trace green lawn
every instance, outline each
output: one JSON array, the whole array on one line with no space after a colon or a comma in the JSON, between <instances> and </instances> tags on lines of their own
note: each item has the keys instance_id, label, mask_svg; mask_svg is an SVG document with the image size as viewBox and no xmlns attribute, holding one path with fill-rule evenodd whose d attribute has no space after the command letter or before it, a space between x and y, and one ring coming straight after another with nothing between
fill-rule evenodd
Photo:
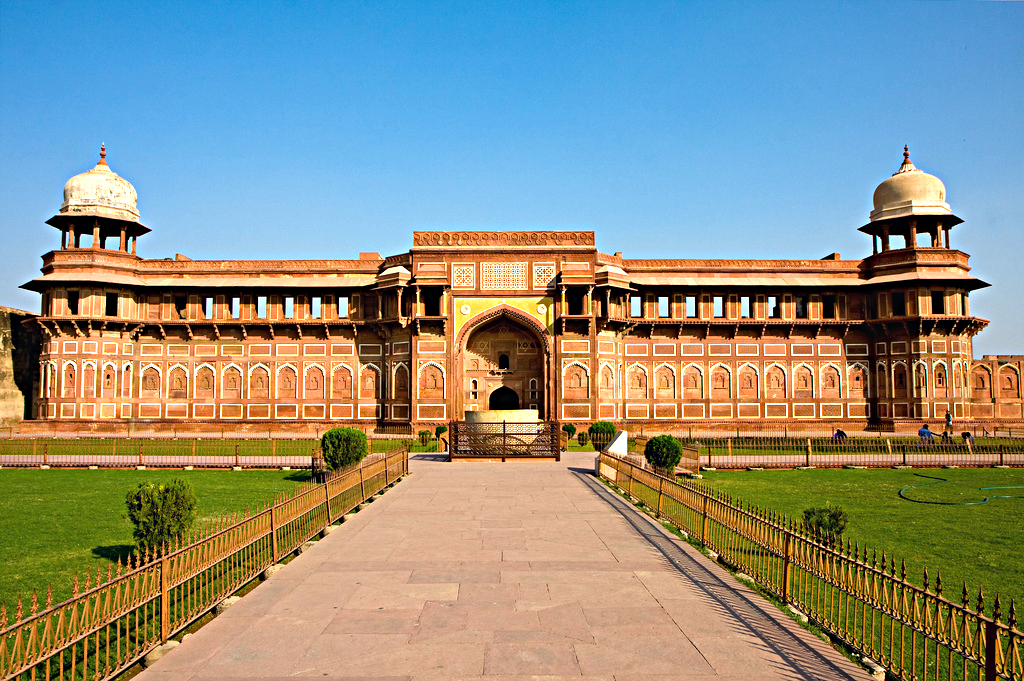
<instances>
[{"instance_id":1,"label":"green lawn","mask_svg":"<svg viewBox=\"0 0 1024 681\"><path fill-rule=\"evenodd\" d=\"M826 501L844 508L850 520L844 537L879 551L907 561L908 581L921 585L923 568L927 565L933 589L937 570L941 570L945 597L958 602L964 580L972 592L972 607L979 587L984 589L989 613L996 593L1002 595L1004 616L1008 611L1009 597L1024 603L1024 549L1024 469L927 469L899 470L885 469L851 470L836 469L801 471L717 471L704 473L704 481L736 498L798 517L805 508L824 505ZM974 505L942 505L909 501L899 497L900 489L919 484L903 493L918 502L980 502L987 496L1011 496L1016 498L992 498L986 503ZM1020 489L980 489L993 487L1016 487ZM940 484L936 477L949 481Z\"/></svg>"},{"instance_id":2,"label":"green lawn","mask_svg":"<svg viewBox=\"0 0 1024 681\"><path fill-rule=\"evenodd\" d=\"M140 482L169 480L179 476L192 483L198 496L199 522L267 502L275 493L288 490L309 479L309 471L179 471L2 469L0 473L0 516L3 520L3 529L0 533L0 600L10 607L19 595L29 594L36 588L44 599L48 583L52 585L56 601L70 596L75 572L102 566L104 572L109 561L127 553L132 543L132 526L125 518L125 494Z\"/></svg>"}]
</instances>

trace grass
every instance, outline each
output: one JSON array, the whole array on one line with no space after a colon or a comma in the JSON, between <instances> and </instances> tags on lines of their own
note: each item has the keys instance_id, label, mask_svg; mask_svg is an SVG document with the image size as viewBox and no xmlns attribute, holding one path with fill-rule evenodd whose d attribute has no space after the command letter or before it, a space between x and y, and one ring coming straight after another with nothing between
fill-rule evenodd
<instances>
[{"instance_id":1,"label":"grass","mask_svg":"<svg viewBox=\"0 0 1024 681\"><path fill-rule=\"evenodd\" d=\"M830 503L843 507L850 519L844 538L891 556L907 561L907 580L920 586L926 565L933 589L937 570L942 572L944 596L959 603L963 581L969 586L973 607L979 587L985 591L986 610L990 613L996 592L1001 595L1004 616L1009 610L1009 598L1024 604L1024 566L1021 561L1021 540L1024 536L1024 470L1008 469L822 470L802 471L717 471L704 473L704 481L736 498L798 518L806 508ZM979 502L989 495L1017 497L992 499L981 505L943 505L917 502ZM899 491L909 486L915 486L904 493L915 502L900 498ZM985 487L1022 487L1018 489L981 490ZM936 477L949 481L934 485Z\"/></svg>"},{"instance_id":2,"label":"grass","mask_svg":"<svg viewBox=\"0 0 1024 681\"><path fill-rule=\"evenodd\" d=\"M125 494L141 482L156 482L182 477L192 483L198 496L199 523L267 501L274 495L309 479L309 471L177 471L0 469L0 515L4 523L0 538L0 601L11 607L19 595L27 598L36 589L44 600L48 583L52 585L55 602L70 596L75 573L101 566L104 573L109 562L127 554L132 544L132 526L125 518Z\"/></svg>"}]
</instances>

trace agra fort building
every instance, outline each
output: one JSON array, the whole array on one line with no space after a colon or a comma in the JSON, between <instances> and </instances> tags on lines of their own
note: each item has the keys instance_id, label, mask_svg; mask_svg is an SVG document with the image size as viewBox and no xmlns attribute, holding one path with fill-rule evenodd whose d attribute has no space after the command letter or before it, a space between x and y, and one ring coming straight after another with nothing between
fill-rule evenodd
<instances>
[{"instance_id":1,"label":"agra fort building","mask_svg":"<svg viewBox=\"0 0 1024 681\"><path fill-rule=\"evenodd\" d=\"M413 232L410 251L385 257L371 251L351 260L205 261L143 258L135 246L150 230L141 221L134 187L110 169L103 153L96 167L67 181L60 211L47 222L59 231L60 248L43 255L42 275L23 286L42 295L40 315L27 321L43 336L31 412L36 420L79 425L107 422L324 424L333 423L432 425L461 417L466 409L537 408L542 418L580 423L602 420L674 424L833 420L854 428L917 419L999 420L1021 419L1020 357L972 359L972 339L988 322L970 314L969 293L988 285L969 274L968 255L951 247L951 232L963 221L951 211L942 181L916 168L906 152L897 172L876 188L866 232L874 247L865 259L759 260L636 259L597 251L593 231Z\"/></svg>"}]
</instances>

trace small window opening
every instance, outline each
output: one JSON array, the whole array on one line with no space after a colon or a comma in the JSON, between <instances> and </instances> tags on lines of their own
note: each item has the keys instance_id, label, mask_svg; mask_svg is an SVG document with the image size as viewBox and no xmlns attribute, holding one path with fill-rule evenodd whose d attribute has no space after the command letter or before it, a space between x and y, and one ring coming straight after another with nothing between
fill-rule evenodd
<instances>
[{"instance_id":1,"label":"small window opening","mask_svg":"<svg viewBox=\"0 0 1024 681\"><path fill-rule=\"evenodd\" d=\"M71 292L70 289L67 293L67 299L68 311L70 315L79 315L79 308L80 292L76 290Z\"/></svg>"},{"instance_id":2,"label":"small window opening","mask_svg":"<svg viewBox=\"0 0 1024 681\"><path fill-rule=\"evenodd\" d=\"M904 292L894 292L891 294L892 304L892 316L906 316L906 301Z\"/></svg>"},{"instance_id":3,"label":"small window opening","mask_svg":"<svg viewBox=\"0 0 1024 681\"><path fill-rule=\"evenodd\" d=\"M231 298L230 309L231 318L236 319L240 318L240 309L241 301L240 297L236 296Z\"/></svg>"},{"instance_id":4,"label":"small window opening","mask_svg":"<svg viewBox=\"0 0 1024 681\"><path fill-rule=\"evenodd\" d=\"M961 294L961 315L967 315L968 311L968 294L965 292Z\"/></svg>"},{"instance_id":5,"label":"small window opening","mask_svg":"<svg viewBox=\"0 0 1024 681\"><path fill-rule=\"evenodd\" d=\"M107 292L105 298L105 316L114 317L118 316L118 294Z\"/></svg>"},{"instance_id":6,"label":"small window opening","mask_svg":"<svg viewBox=\"0 0 1024 681\"><path fill-rule=\"evenodd\" d=\"M293 296L285 296L283 299L283 306L284 310L283 315L285 319L290 319L294 318L295 308L295 300Z\"/></svg>"},{"instance_id":7,"label":"small window opening","mask_svg":"<svg viewBox=\"0 0 1024 681\"><path fill-rule=\"evenodd\" d=\"M568 290L566 293L566 300L568 308L567 314L572 315L582 315L586 314L585 309L585 292L581 290Z\"/></svg>"},{"instance_id":8,"label":"small window opening","mask_svg":"<svg viewBox=\"0 0 1024 681\"><path fill-rule=\"evenodd\" d=\"M213 297L208 296L203 298L203 311L205 319L212 319L214 315L214 301Z\"/></svg>"},{"instance_id":9,"label":"small window opening","mask_svg":"<svg viewBox=\"0 0 1024 681\"><path fill-rule=\"evenodd\" d=\"M338 295L337 307L338 317L341 318L347 318L349 313L349 298L345 295Z\"/></svg>"},{"instance_id":10,"label":"small window opening","mask_svg":"<svg viewBox=\"0 0 1024 681\"><path fill-rule=\"evenodd\" d=\"M310 314L313 319L321 319L322 311L322 298L319 296L313 296L311 299L311 310Z\"/></svg>"},{"instance_id":11,"label":"small window opening","mask_svg":"<svg viewBox=\"0 0 1024 681\"><path fill-rule=\"evenodd\" d=\"M822 319L833 319L837 318L836 296L832 295L822 295Z\"/></svg>"},{"instance_id":12,"label":"small window opening","mask_svg":"<svg viewBox=\"0 0 1024 681\"><path fill-rule=\"evenodd\" d=\"M724 296L718 295L713 297L713 312L715 318L725 318Z\"/></svg>"},{"instance_id":13,"label":"small window opening","mask_svg":"<svg viewBox=\"0 0 1024 681\"><path fill-rule=\"evenodd\" d=\"M932 314L937 315L941 315L945 314L945 295L943 291L932 291L931 294Z\"/></svg>"},{"instance_id":14,"label":"small window opening","mask_svg":"<svg viewBox=\"0 0 1024 681\"><path fill-rule=\"evenodd\" d=\"M470 399L474 400L478 399L478 381L474 378L470 383Z\"/></svg>"},{"instance_id":15,"label":"small window opening","mask_svg":"<svg viewBox=\"0 0 1024 681\"><path fill-rule=\"evenodd\" d=\"M795 316L799 319L808 319L808 300L807 296L801 295L794 296L795 308Z\"/></svg>"},{"instance_id":16,"label":"small window opening","mask_svg":"<svg viewBox=\"0 0 1024 681\"><path fill-rule=\"evenodd\" d=\"M750 296L741 296L740 301L740 310L742 318L749 318L752 316L751 311L751 301Z\"/></svg>"},{"instance_id":17,"label":"small window opening","mask_svg":"<svg viewBox=\"0 0 1024 681\"><path fill-rule=\"evenodd\" d=\"M641 296L634 296L630 298L630 316L633 318L640 318L643 316L642 305L643 302Z\"/></svg>"},{"instance_id":18,"label":"small window opening","mask_svg":"<svg viewBox=\"0 0 1024 681\"><path fill-rule=\"evenodd\" d=\"M174 301L175 311L180 319L184 319L187 318L187 296L183 295L174 296Z\"/></svg>"},{"instance_id":19,"label":"small window opening","mask_svg":"<svg viewBox=\"0 0 1024 681\"><path fill-rule=\"evenodd\" d=\"M781 304L778 296L768 296L768 317L776 319L781 318Z\"/></svg>"},{"instance_id":20,"label":"small window opening","mask_svg":"<svg viewBox=\"0 0 1024 681\"><path fill-rule=\"evenodd\" d=\"M441 316L441 300L442 294L440 290L428 289L424 289L421 295L423 300L425 316Z\"/></svg>"},{"instance_id":21,"label":"small window opening","mask_svg":"<svg viewBox=\"0 0 1024 681\"><path fill-rule=\"evenodd\" d=\"M256 314L257 318L262 319L267 319L267 304L268 300L267 296L257 296L257 306Z\"/></svg>"},{"instance_id":22,"label":"small window opening","mask_svg":"<svg viewBox=\"0 0 1024 681\"><path fill-rule=\"evenodd\" d=\"M531 379L529 383L529 399L534 400L538 399L538 384L536 379Z\"/></svg>"},{"instance_id":23,"label":"small window opening","mask_svg":"<svg viewBox=\"0 0 1024 681\"><path fill-rule=\"evenodd\" d=\"M499 355L498 362L498 370L508 370L510 367L510 363L509 356L503 353Z\"/></svg>"},{"instance_id":24,"label":"small window opening","mask_svg":"<svg viewBox=\"0 0 1024 681\"><path fill-rule=\"evenodd\" d=\"M686 314L687 318L694 318L698 317L697 312L696 295L687 295L686 298Z\"/></svg>"},{"instance_id":25,"label":"small window opening","mask_svg":"<svg viewBox=\"0 0 1024 681\"><path fill-rule=\"evenodd\" d=\"M669 303L669 298L666 296L658 296L658 314L659 318L667 318L671 317Z\"/></svg>"}]
</instances>

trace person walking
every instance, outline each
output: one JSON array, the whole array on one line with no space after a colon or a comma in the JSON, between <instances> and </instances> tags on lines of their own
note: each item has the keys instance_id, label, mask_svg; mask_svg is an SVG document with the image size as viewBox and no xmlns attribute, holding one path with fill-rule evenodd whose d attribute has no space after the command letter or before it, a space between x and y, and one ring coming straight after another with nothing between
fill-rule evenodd
<instances>
[{"instance_id":1,"label":"person walking","mask_svg":"<svg viewBox=\"0 0 1024 681\"><path fill-rule=\"evenodd\" d=\"M952 415L947 408L945 415L945 431L951 433L952 433Z\"/></svg>"}]
</instances>

